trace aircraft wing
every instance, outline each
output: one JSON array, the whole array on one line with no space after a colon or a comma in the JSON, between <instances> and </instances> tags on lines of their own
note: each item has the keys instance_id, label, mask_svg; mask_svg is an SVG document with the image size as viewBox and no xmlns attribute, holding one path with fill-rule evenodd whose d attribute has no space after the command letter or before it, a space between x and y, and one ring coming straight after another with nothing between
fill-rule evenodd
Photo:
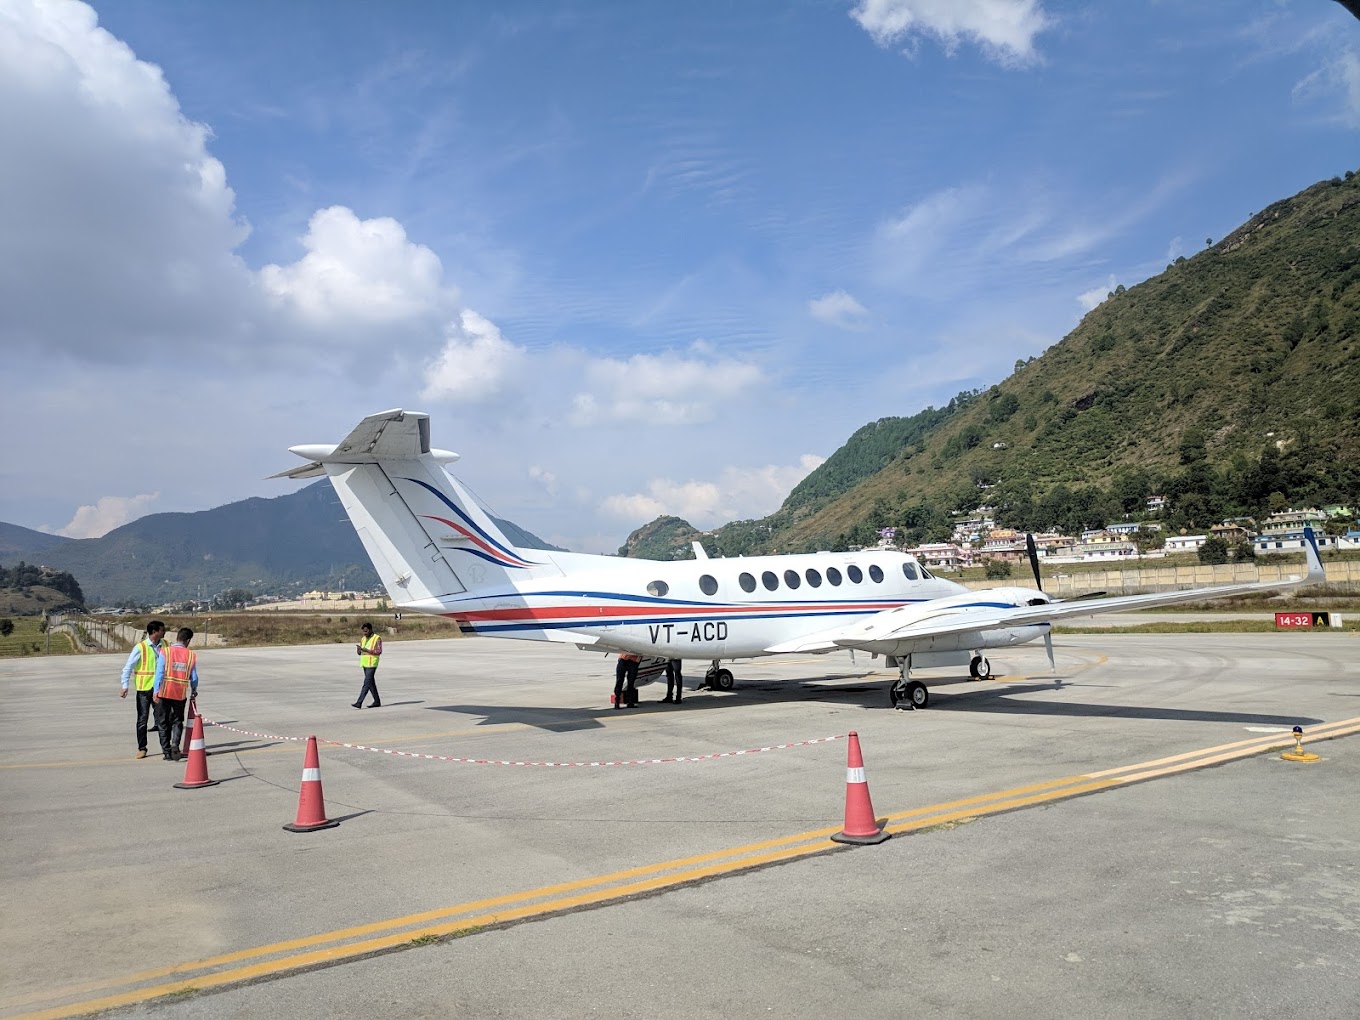
<instances>
[{"instance_id":1,"label":"aircraft wing","mask_svg":"<svg viewBox=\"0 0 1360 1020\"><path fill-rule=\"evenodd\" d=\"M897 607L848 625L810 635L768 648L767 652L809 652L840 648L859 648L872 651L886 643L1052 623L1062 619L1276 591L1307 584L1325 583L1325 573L1311 530L1306 533L1305 552L1309 573L1276 582L1257 582L1211 586L1145 594L1049 602L1011 607L983 606L953 606L934 612L911 606Z\"/></svg>"}]
</instances>

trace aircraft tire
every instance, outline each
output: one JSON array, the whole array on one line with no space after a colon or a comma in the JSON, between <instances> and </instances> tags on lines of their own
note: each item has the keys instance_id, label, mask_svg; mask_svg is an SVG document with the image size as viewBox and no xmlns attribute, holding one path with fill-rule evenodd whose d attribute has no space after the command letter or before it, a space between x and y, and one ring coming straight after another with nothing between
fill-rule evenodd
<instances>
[{"instance_id":1,"label":"aircraft tire","mask_svg":"<svg viewBox=\"0 0 1360 1020\"><path fill-rule=\"evenodd\" d=\"M929 695L928 690L924 684L918 681L912 681L907 684L906 691L906 701L912 709L923 709L927 707L929 702Z\"/></svg>"},{"instance_id":2,"label":"aircraft tire","mask_svg":"<svg viewBox=\"0 0 1360 1020\"><path fill-rule=\"evenodd\" d=\"M709 675L708 679L708 683L711 689L718 690L729 691L733 689L734 685L734 677L730 670L723 668Z\"/></svg>"}]
</instances>

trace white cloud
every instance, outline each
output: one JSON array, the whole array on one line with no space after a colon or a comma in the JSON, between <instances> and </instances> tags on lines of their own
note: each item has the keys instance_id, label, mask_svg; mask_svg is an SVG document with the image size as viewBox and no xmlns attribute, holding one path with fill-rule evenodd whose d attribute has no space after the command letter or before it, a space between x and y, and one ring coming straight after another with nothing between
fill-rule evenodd
<instances>
[{"instance_id":1,"label":"white cloud","mask_svg":"<svg viewBox=\"0 0 1360 1020\"><path fill-rule=\"evenodd\" d=\"M426 399L449 399L478 403L493 397L521 374L527 358L525 350L506 340L495 325L475 311L464 309L457 323L449 323L444 349L428 370L421 396Z\"/></svg>"},{"instance_id":2,"label":"white cloud","mask_svg":"<svg viewBox=\"0 0 1360 1020\"><path fill-rule=\"evenodd\" d=\"M1106 300L1117 285L1116 277L1112 273L1108 278L1107 284L1099 285L1079 294L1076 299L1084 312L1088 312Z\"/></svg>"},{"instance_id":3,"label":"white cloud","mask_svg":"<svg viewBox=\"0 0 1360 1020\"><path fill-rule=\"evenodd\" d=\"M1320 69L1296 84L1293 90L1294 100L1330 103L1335 108L1332 118L1350 128L1360 128L1360 54L1353 50L1349 50L1330 60Z\"/></svg>"},{"instance_id":4,"label":"white cloud","mask_svg":"<svg viewBox=\"0 0 1360 1020\"><path fill-rule=\"evenodd\" d=\"M444 284L441 261L428 247L410 242L402 225L390 217L360 220L349 208L335 206L314 212L302 242L307 254L289 266L267 265L259 272L262 287L277 302L291 308L310 325L323 329L404 322L450 311L457 303L457 289Z\"/></svg>"},{"instance_id":5,"label":"white cloud","mask_svg":"<svg viewBox=\"0 0 1360 1020\"><path fill-rule=\"evenodd\" d=\"M660 355L638 354L624 361L613 359L593 359L586 365L584 385L588 388L574 396L570 420L573 425L584 426L604 422L640 422L658 425L689 425L713 420L717 407L763 381L763 374L757 366L734 358L712 357L707 345L700 343L692 348L697 357L686 357L670 351Z\"/></svg>"},{"instance_id":6,"label":"white cloud","mask_svg":"<svg viewBox=\"0 0 1360 1020\"><path fill-rule=\"evenodd\" d=\"M106 496L99 499L95 504L80 506L69 523L53 533L71 538L97 538L120 526L147 514L151 504L159 499L160 492L126 497Z\"/></svg>"},{"instance_id":7,"label":"white cloud","mask_svg":"<svg viewBox=\"0 0 1360 1020\"><path fill-rule=\"evenodd\" d=\"M651 479L643 492L609 495L600 504L601 512L637 527L662 515L677 515L701 530L707 530L733 520L762 517L776 510L794 486L824 462L824 457L804 453L796 465L768 465L756 468L725 467L718 481L691 480L680 482L665 478Z\"/></svg>"},{"instance_id":8,"label":"white cloud","mask_svg":"<svg viewBox=\"0 0 1360 1020\"><path fill-rule=\"evenodd\" d=\"M836 290L808 303L809 311L813 318L830 325L843 329L852 330L863 329L867 324L868 312L860 302L844 290Z\"/></svg>"},{"instance_id":9,"label":"white cloud","mask_svg":"<svg viewBox=\"0 0 1360 1020\"><path fill-rule=\"evenodd\" d=\"M1039 58L1034 42L1036 36L1052 23L1037 0L862 0L850 14L882 47L901 43L912 53L920 36L933 36L951 56L963 40L975 42L992 58L1006 66L1020 66L1036 62Z\"/></svg>"},{"instance_id":10,"label":"white cloud","mask_svg":"<svg viewBox=\"0 0 1360 1020\"><path fill-rule=\"evenodd\" d=\"M530 465L528 469L528 475L531 480L538 484L549 497L555 497L558 489L556 474L537 465Z\"/></svg>"},{"instance_id":11,"label":"white cloud","mask_svg":"<svg viewBox=\"0 0 1360 1020\"><path fill-rule=\"evenodd\" d=\"M184 343L228 333L251 301L251 276L233 252L249 231L234 215L234 198L221 163L207 154L208 128L185 118L158 67L138 60L126 45L98 27L93 9L68 0L7 4L0 10L0 133L9 156L0 162L0 299L0 342L110 361L139 355L151 341Z\"/></svg>"}]
</instances>

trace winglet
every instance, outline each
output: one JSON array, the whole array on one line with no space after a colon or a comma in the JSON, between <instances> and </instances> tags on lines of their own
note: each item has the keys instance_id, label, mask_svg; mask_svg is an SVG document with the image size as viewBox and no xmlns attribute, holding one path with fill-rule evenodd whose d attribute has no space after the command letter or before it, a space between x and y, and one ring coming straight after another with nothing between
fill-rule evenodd
<instances>
[{"instance_id":1,"label":"winglet","mask_svg":"<svg viewBox=\"0 0 1360 1020\"><path fill-rule=\"evenodd\" d=\"M1324 584L1326 580L1325 569L1321 560L1316 536L1311 526L1304 526L1304 545L1306 562L1308 567L1307 576L1303 579L1303 583L1310 584Z\"/></svg>"}]
</instances>

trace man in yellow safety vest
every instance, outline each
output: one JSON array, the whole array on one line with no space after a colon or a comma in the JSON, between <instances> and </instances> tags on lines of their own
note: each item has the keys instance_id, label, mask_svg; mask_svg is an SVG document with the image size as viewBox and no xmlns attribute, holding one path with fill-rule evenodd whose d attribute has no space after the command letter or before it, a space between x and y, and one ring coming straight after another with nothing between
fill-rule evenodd
<instances>
[{"instance_id":1,"label":"man in yellow safety vest","mask_svg":"<svg viewBox=\"0 0 1360 1020\"><path fill-rule=\"evenodd\" d=\"M186 704L188 700L196 696L199 679L196 666L196 654L188 648L194 632L188 626L178 629L176 644L163 649L160 667L154 676L153 699L164 760L179 760Z\"/></svg>"},{"instance_id":2,"label":"man in yellow safety vest","mask_svg":"<svg viewBox=\"0 0 1360 1020\"><path fill-rule=\"evenodd\" d=\"M376 635L370 622L361 625L361 641L356 646L356 652L359 656L364 678L363 686L357 700L351 706L355 708L362 708L365 696L371 691L372 695L371 707L381 707L381 702L376 683L375 675L382 649L382 641L380 636Z\"/></svg>"},{"instance_id":3,"label":"man in yellow safety vest","mask_svg":"<svg viewBox=\"0 0 1360 1020\"><path fill-rule=\"evenodd\" d=\"M163 651L162 644L166 629L163 621L153 620L146 625L146 635L133 649L122 671L120 698L126 698L131 680L136 696L136 736L138 747L136 758L147 757L147 722L152 709L155 678L160 667Z\"/></svg>"}]
</instances>

